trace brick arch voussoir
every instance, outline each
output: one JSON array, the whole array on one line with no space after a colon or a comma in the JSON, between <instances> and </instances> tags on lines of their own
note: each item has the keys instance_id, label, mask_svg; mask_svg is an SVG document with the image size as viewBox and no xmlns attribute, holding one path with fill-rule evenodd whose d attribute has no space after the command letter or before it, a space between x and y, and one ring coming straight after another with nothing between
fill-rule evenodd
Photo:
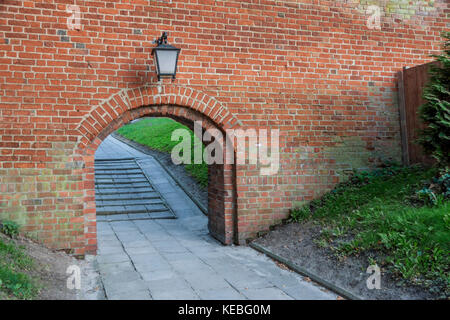
<instances>
[{"instance_id":1,"label":"brick arch voussoir","mask_svg":"<svg viewBox=\"0 0 450 320\"><path fill-rule=\"evenodd\" d=\"M207 128L217 127L222 130L242 126L241 122L219 101L198 90L174 85L147 86L145 87L123 90L115 94L107 100L94 107L83 120L77 129L79 131L80 137L75 153L79 155L93 155L101 142L110 133L132 120L150 114L158 114L196 121L203 117L212 123L207 124ZM144 108L147 105L150 109Z\"/></svg>"}]
</instances>

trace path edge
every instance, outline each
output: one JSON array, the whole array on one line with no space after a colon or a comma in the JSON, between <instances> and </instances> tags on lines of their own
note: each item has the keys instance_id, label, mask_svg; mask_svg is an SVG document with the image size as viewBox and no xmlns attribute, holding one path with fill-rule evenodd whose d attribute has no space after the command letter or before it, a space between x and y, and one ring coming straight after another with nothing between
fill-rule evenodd
<instances>
[{"instance_id":1,"label":"path edge","mask_svg":"<svg viewBox=\"0 0 450 320\"><path fill-rule=\"evenodd\" d=\"M347 299L352 300L363 300L363 298L355 295L347 290L328 281L324 279L312 272L302 267L295 264L291 261L284 258L274 253L268 249L260 245L250 241L249 246L257 251L262 253L276 261L285 265L294 271L300 274L300 275L308 277L315 282Z\"/></svg>"}]
</instances>

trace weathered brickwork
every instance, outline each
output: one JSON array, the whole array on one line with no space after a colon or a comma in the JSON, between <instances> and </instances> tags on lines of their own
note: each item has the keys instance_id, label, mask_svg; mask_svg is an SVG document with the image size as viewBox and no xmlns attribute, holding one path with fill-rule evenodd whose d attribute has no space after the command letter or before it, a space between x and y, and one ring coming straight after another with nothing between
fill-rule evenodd
<instances>
[{"instance_id":1,"label":"weathered brickwork","mask_svg":"<svg viewBox=\"0 0 450 320\"><path fill-rule=\"evenodd\" d=\"M0 219L15 219L27 234L54 248L68 249L77 255L95 251L96 245L93 156L96 148L107 135L125 123L143 115L164 115L189 123L194 120L203 120L205 128L271 128L280 130L280 171L274 176L262 176L256 165L216 166L211 168L210 229L223 243L240 242L286 217L290 208L315 198L346 177L346 171L370 167L387 159L400 161L400 139L395 74L401 68L431 61L430 54L440 51L440 32L450 29L449 8L446 0L424 1L343 1L306 0L302 1L123 0L100 1L62 0L23 1L3 0L0 7ZM158 87L151 54L152 42L166 30L171 43L182 49L176 81L165 80ZM380 29L369 29L367 7L377 5L381 13ZM80 26L71 31L67 23L73 13L66 11L69 4L80 7Z\"/></svg>"}]
</instances>

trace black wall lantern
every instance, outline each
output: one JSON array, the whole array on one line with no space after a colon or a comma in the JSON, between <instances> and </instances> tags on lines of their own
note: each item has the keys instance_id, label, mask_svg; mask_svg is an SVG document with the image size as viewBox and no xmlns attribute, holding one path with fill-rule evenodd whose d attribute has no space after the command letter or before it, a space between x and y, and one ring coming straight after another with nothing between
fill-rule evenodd
<instances>
[{"instance_id":1,"label":"black wall lantern","mask_svg":"<svg viewBox=\"0 0 450 320\"><path fill-rule=\"evenodd\" d=\"M157 70L158 81L163 77L172 77L172 79L175 79L178 59L179 53L181 49L175 47L168 44L167 39L167 33L164 31L161 37L154 42L158 44L158 46L152 49L152 55L154 55L155 63Z\"/></svg>"}]
</instances>

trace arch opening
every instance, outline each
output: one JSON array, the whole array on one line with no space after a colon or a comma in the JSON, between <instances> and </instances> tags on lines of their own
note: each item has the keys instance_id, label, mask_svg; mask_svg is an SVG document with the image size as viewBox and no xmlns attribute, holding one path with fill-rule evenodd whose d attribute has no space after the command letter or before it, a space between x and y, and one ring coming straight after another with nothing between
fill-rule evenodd
<instances>
[{"instance_id":1,"label":"arch opening","mask_svg":"<svg viewBox=\"0 0 450 320\"><path fill-rule=\"evenodd\" d=\"M95 135L90 133L85 136L90 136L90 142L83 147L79 153L84 163L83 178L85 189L84 213L85 219L86 252L94 252L96 248L97 230L96 225L97 219L95 197L95 153L104 139L121 127L132 121L146 117L163 117L170 118L186 126L192 130L194 126L194 122L201 123L202 133L209 129L215 129L221 131L226 138L223 126L219 126L206 115L184 106L172 105L149 105L128 110L119 115L108 123L103 122L103 128ZM236 196L236 178L235 165L214 163L208 165L208 228L211 235L225 245L238 243L237 231ZM225 150L227 145L223 145L221 150ZM104 115L101 119L107 119ZM226 144L226 139L222 142Z\"/></svg>"}]
</instances>

